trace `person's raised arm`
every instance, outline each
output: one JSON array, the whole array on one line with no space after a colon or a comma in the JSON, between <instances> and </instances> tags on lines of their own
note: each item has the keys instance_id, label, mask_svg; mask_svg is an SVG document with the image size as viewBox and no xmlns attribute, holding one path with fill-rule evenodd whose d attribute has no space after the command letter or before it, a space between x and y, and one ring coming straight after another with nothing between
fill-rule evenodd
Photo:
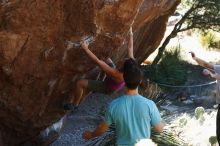
<instances>
[{"instance_id":1,"label":"person's raised arm","mask_svg":"<svg viewBox=\"0 0 220 146\"><path fill-rule=\"evenodd\" d=\"M196 61L199 65L209 69L214 70L214 65L203 60L197 57L196 56L194 52L188 52L191 53L192 58Z\"/></svg>"},{"instance_id":2,"label":"person's raised arm","mask_svg":"<svg viewBox=\"0 0 220 146\"><path fill-rule=\"evenodd\" d=\"M107 130L109 126L106 122L101 122L103 123L100 123L94 131L85 131L83 134L83 138L86 139L90 139L101 135L105 133Z\"/></svg>"},{"instance_id":3,"label":"person's raised arm","mask_svg":"<svg viewBox=\"0 0 220 146\"><path fill-rule=\"evenodd\" d=\"M128 56L129 58L133 58L134 60L133 49L133 37L132 26L129 31L129 36L128 49Z\"/></svg>"},{"instance_id":4,"label":"person's raised arm","mask_svg":"<svg viewBox=\"0 0 220 146\"><path fill-rule=\"evenodd\" d=\"M79 44L81 44L81 46L87 55L94 63L98 65L98 64L101 60L90 50L89 49L89 44L85 41L83 41Z\"/></svg>"},{"instance_id":5,"label":"person's raised arm","mask_svg":"<svg viewBox=\"0 0 220 146\"><path fill-rule=\"evenodd\" d=\"M123 79L123 75L121 75L121 74L118 70L111 67L106 63L98 58L94 53L90 50L89 49L88 43L86 41L82 41L81 44L81 46L90 59L96 64L108 75L112 77L116 80L118 81L122 81Z\"/></svg>"}]
</instances>

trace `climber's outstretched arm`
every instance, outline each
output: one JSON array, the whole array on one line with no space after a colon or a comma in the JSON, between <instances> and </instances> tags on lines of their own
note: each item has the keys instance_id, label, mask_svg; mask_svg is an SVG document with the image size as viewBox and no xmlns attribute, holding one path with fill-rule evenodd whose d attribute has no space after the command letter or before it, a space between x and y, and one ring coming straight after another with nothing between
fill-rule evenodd
<instances>
[{"instance_id":1,"label":"climber's outstretched arm","mask_svg":"<svg viewBox=\"0 0 220 146\"><path fill-rule=\"evenodd\" d=\"M133 58L134 60L133 47L133 35L132 26L129 31L129 36L128 49L128 56L129 58Z\"/></svg>"},{"instance_id":2,"label":"climber's outstretched arm","mask_svg":"<svg viewBox=\"0 0 220 146\"><path fill-rule=\"evenodd\" d=\"M190 52L192 57L199 65L209 69L214 70L214 65L203 60L197 57L196 56L194 52Z\"/></svg>"},{"instance_id":3,"label":"climber's outstretched arm","mask_svg":"<svg viewBox=\"0 0 220 146\"><path fill-rule=\"evenodd\" d=\"M96 64L108 75L112 77L117 81L121 81L123 80L123 76L118 70L111 67L106 63L98 58L90 49L89 51L88 44L86 41L82 41L81 44L81 46L90 59Z\"/></svg>"}]
</instances>

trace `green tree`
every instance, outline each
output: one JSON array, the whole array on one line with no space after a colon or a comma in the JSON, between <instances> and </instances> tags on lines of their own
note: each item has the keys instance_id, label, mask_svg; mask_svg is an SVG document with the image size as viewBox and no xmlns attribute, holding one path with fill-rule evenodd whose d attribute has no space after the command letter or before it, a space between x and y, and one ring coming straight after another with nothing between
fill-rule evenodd
<instances>
[{"instance_id":1,"label":"green tree","mask_svg":"<svg viewBox=\"0 0 220 146\"><path fill-rule=\"evenodd\" d=\"M220 31L220 0L184 0L180 3L183 8L187 10L183 15L179 21L175 24L173 29L172 31L166 38L160 47L157 55L152 64L152 66L154 66L158 63L161 58L166 47L172 38L176 37L179 32L181 32L192 29L196 28L204 31L210 29L211 29L218 32Z\"/></svg>"}]
</instances>

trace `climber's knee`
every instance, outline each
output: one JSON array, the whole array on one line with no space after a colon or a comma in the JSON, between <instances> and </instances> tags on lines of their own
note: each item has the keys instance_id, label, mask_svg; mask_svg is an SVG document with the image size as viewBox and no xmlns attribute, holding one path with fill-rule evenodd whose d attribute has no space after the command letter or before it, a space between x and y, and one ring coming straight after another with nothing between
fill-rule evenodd
<instances>
[{"instance_id":1,"label":"climber's knee","mask_svg":"<svg viewBox=\"0 0 220 146\"><path fill-rule=\"evenodd\" d=\"M84 79L79 79L81 80L78 80L76 84L77 88L87 88L88 84L88 80Z\"/></svg>"}]
</instances>

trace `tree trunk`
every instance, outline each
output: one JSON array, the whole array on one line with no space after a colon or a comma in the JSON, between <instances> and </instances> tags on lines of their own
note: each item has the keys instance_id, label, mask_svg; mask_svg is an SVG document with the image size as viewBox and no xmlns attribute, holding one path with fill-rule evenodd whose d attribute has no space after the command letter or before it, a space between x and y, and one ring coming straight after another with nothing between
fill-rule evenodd
<instances>
[{"instance_id":1,"label":"tree trunk","mask_svg":"<svg viewBox=\"0 0 220 146\"><path fill-rule=\"evenodd\" d=\"M177 33L183 31L182 29L181 30L182 25L188 17L188 16L196 9L192 6L184 15L175 25L171 33L167 37L161 46L158 51L158 53L156 57L152 63L151 66L153 69L157 63L158 63L162 56L164 51L165 51L166 46L167 46L171 39L177 36ZM188 27L184 29L184 31L187 30L188 30L192 28Z\"/></svg>"},{"instance_id":2,"label":"tree trunk","mask_svg":"<svg viewBox=\"0 0 220 146\"><path fill-rule=\"evenodd\" d=\"M174 29L170 34L165 40L161 46L162 47L159 47L157 56L156 57L153 62L152 61L151 67L153 67L158 63L162 56L164 52L166 47L169 43L171 39L177 36L178 31Z\"/></svg>"}]
</instances>

